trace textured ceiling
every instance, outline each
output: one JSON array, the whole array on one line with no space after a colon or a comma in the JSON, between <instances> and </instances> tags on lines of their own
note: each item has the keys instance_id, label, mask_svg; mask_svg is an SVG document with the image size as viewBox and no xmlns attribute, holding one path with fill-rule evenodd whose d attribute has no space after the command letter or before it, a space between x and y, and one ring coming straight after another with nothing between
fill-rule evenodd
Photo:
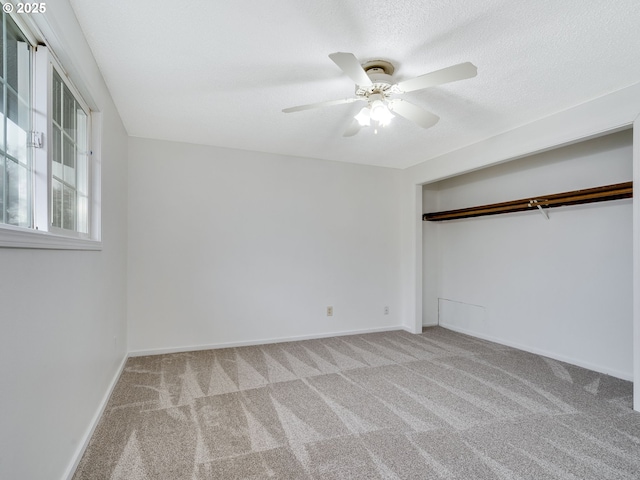
<instances>
[{"instance_id":1,"label":"textured ceiling","mask_svg":"<svg viewBox=\"0 0 640 480\"><path fill-rule=\"evenodd\" d=\"M70 0L130 136L137 136L332 160L404 168L625 87L640 81L640 6L637 0L510 0L434 0L430 1L280 0L187 1L147 0L123 1L103 0ZM374 59L388 59L396 68L394 79L403 80L469 60L479 68L476 78L405 94L404 98L442 117L439 123L427 131L399 117L376 135L368 128L348 139L341 135L363 104L356 103L286 114L280 110L293 106L353 96L354 84L327 56L336 51L351 52L363 62Z\"/></svg>"}]
</instances>

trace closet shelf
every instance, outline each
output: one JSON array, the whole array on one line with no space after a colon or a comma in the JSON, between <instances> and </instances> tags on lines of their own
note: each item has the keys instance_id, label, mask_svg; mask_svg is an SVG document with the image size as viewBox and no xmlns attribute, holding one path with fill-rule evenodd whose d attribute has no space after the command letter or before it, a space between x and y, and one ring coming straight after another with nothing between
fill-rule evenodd
<instances>
[{"instance_id":1,"label":"closet shelf","mask_svg":"<svg viewBox=\"0 0 640 480\"><path fill-rule=\"evenodd\" d=\"M629 198L633 197L633 182L621 183L586 189L570 191L556 194L538 196L517 200L446 211L427 213L423 214L423 221L441 221L507 213L534 210L541 208L550 208Z\"/></svg>"}]
</instances>

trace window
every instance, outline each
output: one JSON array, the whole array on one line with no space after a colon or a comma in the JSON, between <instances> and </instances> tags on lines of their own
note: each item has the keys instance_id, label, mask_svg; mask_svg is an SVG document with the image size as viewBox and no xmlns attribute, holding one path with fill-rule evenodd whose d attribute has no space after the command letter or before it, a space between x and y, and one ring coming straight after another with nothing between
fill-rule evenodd
<instances>
[{"instance_id":1,"label":"window","mask_svg":"<svg viewBox=\"0 0 640 480\"><path fill-rule=\"evenodd\" d=\"M87 249L99 249L99 199L94 197L99 190L99 173L91 149L93 114L50 50L38 39L42 36L21 24L20 18L2 13L0 40L0 121L0 246Z\"/></svg>"},{"instance_id":2,"label":"window","mask_svg":"<svg viewBox=\"0 0 640 480\"><path fill-rule=\"evenodd\" d=\"M24 227L31 227L31 163L27 143L27 139L30 126L31 47L12 19L3 13L0 28L0 83L2 90L0 97L0 223Z\"/></svg>"},{"instance_id":3,"label":"window","mask_svg":"<svg viewBox=\"0 0 640 480\"><path fill-rule=\"evenodd\" d=\"M88 157L88 114L71 92L55 69L53 75L52 102L52 118L51 135L52 139L51 154L51 223L52 227L73 231L82 234L88 234L88 170L89 166Z\"/></svg>"}]
</instances>

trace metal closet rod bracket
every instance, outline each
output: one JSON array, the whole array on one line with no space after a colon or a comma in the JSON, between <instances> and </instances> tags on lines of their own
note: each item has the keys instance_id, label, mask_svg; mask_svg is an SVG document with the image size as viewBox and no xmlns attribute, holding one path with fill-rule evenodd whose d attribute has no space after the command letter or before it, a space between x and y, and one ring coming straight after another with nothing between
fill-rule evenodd
<instances>
[{"instance_id":1,"label":"metal closet rod bracket","mask_svg":"<svg viewBox=\"0 0 640 480\"><path fill-rule=\"evenodd\" d=\"M528 205L530 207L536 206L544 217L548 220L549 220L549 216L547 212L544 210L543 210L541 205L540 205L536 199L534 199L530 201Z\"/></svg>"}]
</instances>

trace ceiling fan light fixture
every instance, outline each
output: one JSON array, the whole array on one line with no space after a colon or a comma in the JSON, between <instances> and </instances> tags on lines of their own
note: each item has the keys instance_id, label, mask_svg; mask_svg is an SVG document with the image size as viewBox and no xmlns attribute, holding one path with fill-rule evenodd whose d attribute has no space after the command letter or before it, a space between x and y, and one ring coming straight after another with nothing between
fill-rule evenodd
<instances>
[{"instance_id":1,"label":"ceiling fan light fixture","mask_svg":"<svg viewBox=\"0 0 640 480\"><path fill-rule=\"evenodd\" d=\"M370 115L371 119L375 121L382 126L385 126L389 124L394 115L390 112L388 108L382 100L376 100L371 103L371 111Z\"/></svg>"},{"instance_id":2,"label":"ceiling fan light fixture","mask_svg":"<svg viewBox=\"0 0 640 480\"><path fill-rule=\"evenodd\" d=\"M358 114L354 117L359 124L359 125L363 127L366 126L370 126L371 117L371 113L369 107L363 107Z\"/></svg>"}]
</instances>

